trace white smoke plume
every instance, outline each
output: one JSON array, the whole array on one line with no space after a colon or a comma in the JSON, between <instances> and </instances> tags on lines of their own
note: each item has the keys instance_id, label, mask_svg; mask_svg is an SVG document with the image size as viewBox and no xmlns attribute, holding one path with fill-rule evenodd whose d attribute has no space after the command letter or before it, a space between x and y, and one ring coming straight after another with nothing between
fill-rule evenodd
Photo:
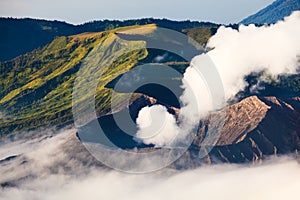
<instances>
[{"instance_id":1,"label":"white smoke plume","mask_svg":"<svg viewBox=\"0 0 300 200\"><path fill-rule=\"evenodd\" d=\"M167 145L165 143L166 141L171 142L168 138L174 138L178 133L178 128L176 128L176 121L174 117L170 114L168 113L166 108L163 106L159 105L155 105L150 108L151 107L145 107L139 112L139 116L137 119L137 124L139 125L139 129L136 135L138 141L142 141L146 144L155 144L159 146ZM152 124L156 124L158 126L152 126ZM159 128L158 130L155 128ZM150 112L151 109L151 114Z\"/></svg>"},{"instance_id":2,"label":"white smoke plume","mask_svg":"<svg viewBox=\"0 0 300 200\"><path fill-rule=\"evenodd\" d=\"M238 30L224 27L220 27L215 35L208 42L207 47L211 50L206 54L199 55L192 59L190 68L189 66L184 75L183 84L184 92L180 99L185 106L181 109L182 119L181 126L169 127L170 129L161 133L167 136L161 136L158 142L154 137L151 142L159 146L169 144L169 141L174 140L174 135L169 133L176 128L180 134L190 134L192 126L197 125L199 120L209 112L224 107L226 101L231 100L239 92L245 89L248 83L244 80L246 76L255 73L263 72L264 76L270 76L275 79L280 75L291 74L296 74L299 67L300 43L300 11L295 11L292 15L277 23L267 26L257 27L253 25L246 26L241 25ZM208 86L205 83L205 77L201 77L199 73L201 67L211 67L211 65L207 64L209 59L213 62L219 74L224 88L225 103L220 96L216 98L217 103L213 104ZM168 124L173 124L174 119L167 118L164 120L172 120L164 123ZM138 123L143 120L144 115L139 115ZM161 123L158 124L152 123L151 126L158 127ZM142 126L139 126L139 133L143 133ZM161 137L167 140L161 142ZM151 140L147 139L146 143ZM196 97L196 101L192 98Z\"/></svg>"},{"instance_id":3,"label":"white smoke plume","mask_svg":"<svg viewBox=\"0 0 300 200\"><path fill-rule=\"evenodd\" d=\"M217 31L216 35L211 38L207 46L214 49L208 53L209 56L215 64L222 79L225 91L226 99L232 98L235 95L240 91L244 89L247 84L244 80L244 77L254 72L260 72L264 71L267 75L270 75L276 78L278 75L287 74L296 74L299 66L298 57L300 54L300 12L297 11L283 21L280 21L274 25L258 27L251 25L247 26L241 25L238 30L222 27ZM201 63L197 63L197 57L193 60L193 65L201 65Z\"/></svg>"}]
</instances>

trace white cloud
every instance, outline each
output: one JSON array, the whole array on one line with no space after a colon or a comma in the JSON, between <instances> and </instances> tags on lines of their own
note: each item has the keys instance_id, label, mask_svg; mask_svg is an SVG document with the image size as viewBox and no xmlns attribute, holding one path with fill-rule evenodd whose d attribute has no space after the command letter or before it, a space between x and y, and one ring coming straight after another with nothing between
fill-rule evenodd
<instances>
[{"instance_id":1,"label":"white cloud","mask_svg":"<svg viewBox=\"0 0 300 200\"><path fill-rule=\"evenodd\" d=\"M146 144L155 144L158 146L165 146L170 145L173 139L175 139L178 133L178 130L174 116L168 113L166 107L159 105L155 105L151 107L144 107L139 113L137 120L138 127L139 129L136 135L138 141L142 141Z\"/></svg>"},{"instance_id":2,"label":"white cloud","mask_svg":"<svg viewBox=\"0 0 300 200\"><path fill-rule=\"evenodd\" d=\"M251 73L264 71L269 75L275 77L282 74L295 74L299 66L297 55L300 55L300 12L294 12L292 15L274 25L258 27L253 25L247 26L240 26L239 30L234 30L230 28L221 27L215 35L209 40L208 47L215 48L208 53L217 68L222 79L227 99L231 98L238 92L244 89L246 83L243 78ZM194 60L194 65L199 65L199 64L197 56Z\"/></svg>"}]
</instances>

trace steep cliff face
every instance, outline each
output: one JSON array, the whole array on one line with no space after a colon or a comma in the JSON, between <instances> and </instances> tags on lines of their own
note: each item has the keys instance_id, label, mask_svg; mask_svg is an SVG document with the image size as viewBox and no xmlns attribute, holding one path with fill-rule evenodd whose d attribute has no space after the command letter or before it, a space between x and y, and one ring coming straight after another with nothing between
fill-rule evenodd
<instances>
[{"instance_id":1,"label":"steep cliff face","mask_svg":"<svg viewBox=\"0 0 300 200\"><path fill-rule=\"evenodd\" d=\"M206 132L208 126L213 126L209 119L205 120L196 137L194 144L178 162L175 167L183 167L179 163L190 162L189 166L196 166L203 163L216 163L218 162L233 163L254 162L262 160L267 157L273 155L289 154L293 153L298 154L300 147L300 98L298 97L287 99L281 99L274 97L261 97L253 96L243 100L240 102L230 106L221 112L226 112L225 122L220 137L215 146L206 158L202 159L196 158L200 148L201 147L210 145L201 143L203 136ZM220 115L220 113L214 113L211 115Z\"/></svg>"},{"instance_id":2,"label":"steep cliff face","mask_svg":"<svg viewBox=\"0 0 300 200\"><path fill-rule=\"evenodd\" d=\"M226 108L221 111L211 114L211 116L201 122L202 126L200 128L197 136L195 140L195 145L199 146L202 145L212 145L210 144L203 144L203 136L209 127L210 126L216 126L220 119L224 119L222 130L220 137L215 145L220 146L228 145L238 143L244 139L247 135L250 132L258 126L265 117L270 107L263 102L256 96L252 96L245 99L238 103L232 105Z\"/></svg>"}]
</instances>

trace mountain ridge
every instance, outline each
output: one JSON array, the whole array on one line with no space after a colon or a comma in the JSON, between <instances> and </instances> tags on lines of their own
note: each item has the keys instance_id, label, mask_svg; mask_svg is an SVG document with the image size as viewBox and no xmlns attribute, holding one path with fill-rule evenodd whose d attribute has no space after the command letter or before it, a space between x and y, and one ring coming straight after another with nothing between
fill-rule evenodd
<instances>
[{"instance_id":1,"label":"mountain ridge","mask_svg":"<svg viewBox=\"0 0 300 200\"><path fill-rule=\"evenodd\" d=\"M258 25L276 23L277 21L282 20L286 17L290 15L293 11L300 10L300 0L277 0L270 5L256 13L248 17L240 22L242 24L260 24Z\"/></svg>"},{"instance_id":2,"label":"mountain ridge","mask_svg":"<svg viewBox=\"0 0 300 200\"><path fill-rule=\"evenodd\" d=\"M168 28L179 31L190 28L201 27L218 27L219 25L210 22L184 21L176 21L165 19L156 19L150 18L126 20L123 21L119 20L107 20L93 21L77 25L72 24L55 20L54 21L38 19L24 18L23 19L7 18L0 17L0 29L2 30L0 33L0 62L7 61L38 48L40 48L49 43L57 37L74 35L86 32L99 32L106 31L121 27L139 25L156 24L161 27Z\"/></svg>"}]
</instances>

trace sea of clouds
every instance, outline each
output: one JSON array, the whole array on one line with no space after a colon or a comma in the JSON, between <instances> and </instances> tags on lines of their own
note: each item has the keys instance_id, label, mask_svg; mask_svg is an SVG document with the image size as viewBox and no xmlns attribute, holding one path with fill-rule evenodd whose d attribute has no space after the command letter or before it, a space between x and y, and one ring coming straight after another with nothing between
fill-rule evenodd
<instances>
[{"instance_id":1,"label":"sea of clouds","mask_svg":"<svg viewBox=\"0 0 300 200\"><path fill-rule=\"evenodd\" d=\"M153 173L143 174L129 174L115 171L111 169L99 167L90 167L78 162L73 162L77 156L75 150L74 153L66 151L66 145L73 145L73 149L77 148L78 144L71 142L76 130L70 129L59 133L50 137L38 137L31 140L25 140L19 139L15 141L6 141L1 143L1 159L14 155L19 155L27 160L26 166L21 164L19 159L4 162L0 162L0 183L11 182L15 184L0 188L0 199L7 200L56 200L67 199L78 200L87 199L96 200L100 199L113 200L126 199L130 200L141 199L186 199L190 198L220 200L237 200L244 199L249 200L282 199L297 200L300 184L300 165L294 158L288 157L283 157L271 158L267 160L262 164L257 165L247 164L243 165L221 164L213 166L204 166L197 169L182 171L178 171L171 169L164 169ZM72 167L67 170L52 171L51 168L63 165L65 161L72 163Z\"/></svg>"}]
</instances>

